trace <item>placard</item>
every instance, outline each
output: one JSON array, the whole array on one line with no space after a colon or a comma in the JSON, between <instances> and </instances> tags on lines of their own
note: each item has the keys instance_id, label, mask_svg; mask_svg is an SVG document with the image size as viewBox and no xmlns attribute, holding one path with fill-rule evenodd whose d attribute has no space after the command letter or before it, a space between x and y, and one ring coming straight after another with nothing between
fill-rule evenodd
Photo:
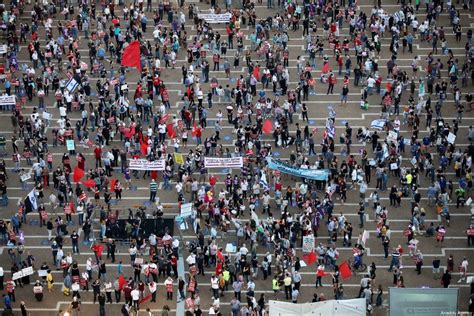
<instances>
[{"instance_id":1,"label":"placard","mask_svg":"<svg viewBox=\"0 0 474 316\"><path fill-rule=\"evenodd\" d=\"M180 213L181 217L191 216L192 214L192 209L193 203L184 203L186 204L182 204L181 207Z\"/></svg>"},{"instance_id":2,"label":"placard","mask_svg":"<svg viewBox=\"0 0 474 316\"><path fill-rule=\"evenodd\" d=\"M6 54L7 52L7 46L5 43L4 45L0 45L0 54Z\"/></svg>"},{"instance_id":3,"label":"placard","mask_svg":"<svg viewBox=\"0 0 474 316\"><path fill-rule=\"evenodd\" d=\"M144 260L143 258L135 258L134 264L140 264L138 265L143 264Z\"/></svg>"},{"instance_id":4,"label":"placard","mask_svg":"<svg viewBox=\"0 0 474 316\"><path fill-rule=\"evenodd\" d=\"M48 273L47 274L47 270L38 270L37 272L39 277L46 277Z\"/></svg>"},{"instance_id":5,"label":"placard","mask_svg":"<svg viewBox=\"0 0 474 316\"><path fill-rule=\"evenodd\" d=\"M52 116L53 118L52 114L44 111L43 113L42 111L42 118L46 120L52 120Z\"/></svg>"},{"instance_id":6,"label":"placard","mask_svg":"<svg viewBox=\"0 0 474 316\"><path fill-rule=\"evenodd\" d=\"M30 266L30 267L25 268L21 270L24 277L25 276L33 275L34 273L33 267Z\"/></svg>"},{"instance_id":7,"label":"placard","mask_svg":"<svg viewBox=\"0 0 474 316\"><path fill-rule=\"evenodd\" d=\"M456 135L454 135L454 134L450 132L448 135L447 140L450 144L454 144L454 143L456 139Z\"/></svg>"},{"instance_id":8,"label":"placard","mask_svg":"<svg viewBox=\"0 0 474 316\"><path fill-rule=\"evenodd\" d=\"M31 179L31 175L30 173L26 173L20 176L20 180L23 182L25 182L30 179Z\"/></svg>"},{"instance_id":9,"label":"placard","mask_svg":"<svg viewBox=\"0 0 474 316\"><path fill-rule=\"evenodd\" d=\"M12 278L13 281L17 280L23 277L22 271L18 271L20 272L13 273Z\"/></svg>"},{"instance_id":10,"label":"placard","mask_svg":"<svg viewBox=\"0 0 474 316\"><path fill-rule=\"evenodd\" d=\"M225 251L228 253L233 253L237 252L237 248L234 244L230 243L227 243L226 246Z\"/></svg>"},{"instance_id":11,"label":"placard","mask_svg":"<svg viewBox=\"0 0 474 316\"><path fill-rule=\"evenodd\" d=\"M387 139L389 142L396 143L397 141L398 135L396 131L389 131L389 135L388 133Z\"/></svg>"},{"instance_id":12,"label":"placard","mask_svg":"<svg viewBox=\"0 0 474 316\"><path fill-rule=\"evenodd\" d=\"M165 160L163 159L153 161L149 161L145 159L130 159L129 162L129 169L132 170L152 170L161 171L165 170Z\"/></svg>"},{"instance_id":13,"label":"placard","mask_svg":"<svg viewBox=\"0 0 474 316\"><path fill-rule=\"evenodd\" d=\"M362 234L362 239L361 237L363 245L365 246L366 243L369 238L369 231L365 230L364 230Z\"/></svg>"},{"instance_id":14,"label":"placard","mask_svg":"<svg viewBox=\"0 0 474 316\"><path fill-rule=\"evenodd\" d=\"M307 236L303 236L303 244L302 249L303 253L310 253L313 251L314 251L315 238L313 235L309 235Z\"/></svg>"},{"instance_id":15,"label":"placard","mask_svg":"<svg viewBox=\"0 0 474 316\"><path fill-rule=\"evenodd\" d=\"M243 157L227 158L218 158L204 157L204 166L207 168L242 168L243 166Z\"/></svg>"},{"instance_id":16,"label":"placard","mask_svg":"<svg viewBox=\"0 0 474 316\"><path fill-rule=\"evenodd\" d=\"M66 140L66 144L67 150L72 151L76 150L75 149L75 147L74 140Z\"/></svg>"},{"instance_id":17,"label":"placard","mask_svg":"<svg viewBox=\"0 0 474 316\"><path fill-rule=\"evenodd\" d=\"M176 153L175 151L174 155L174 159L177 164L182 165L184 164L184 158L182 153Z\"/></svg>"},{"instance_id":18,"label":"placard","mask_svg":"<svg viewBox=\"0 0 474 316\"><path fill-rule=\"evenodd\" d=\"M390 166L390 170L397 170L398 168L398 164L396 163L391 163Z\"/></svg>"}]
</instances>

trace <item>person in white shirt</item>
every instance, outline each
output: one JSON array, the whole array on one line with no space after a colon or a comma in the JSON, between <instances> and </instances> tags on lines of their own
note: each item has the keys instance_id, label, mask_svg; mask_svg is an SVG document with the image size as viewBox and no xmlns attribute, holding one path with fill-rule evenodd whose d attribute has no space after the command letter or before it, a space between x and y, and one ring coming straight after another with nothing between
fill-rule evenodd
<instances>
[{"instance_id":1,"label":"person in white shirt","mask_svg":"<svg viewBox=\"0 0 474 316\"><path fill-rule=\"evenodd\" d=\"M461 276L458 282L459 283L461 283L466 277L468 266L469 265L468 260L464 256L462 263L461 261L460 270Z\"/></svg>"},{"instance_id":2,"label":"person in white shirt","mask_svg":"<svg viewBox=\"0 0 474 316\"><path fill-rule=\"evenodd\" d=\"M151 301L152 302L156 302L156 298L157 284L153 281L148 284L149 290L152 296Z\"/></svg>"},{"instance_id":3,"label":"person in white shirt","mask_svg":"<svg viewBox=\"0 0 474 316\"><path fill-rule=\"evenodd\" d=\"M131 294L133 305L136 309L137 310L139 310L140 290L139 292L138 288L134 288L136 289L132 290L130 294Z\"/></svg>"}]
</instances>

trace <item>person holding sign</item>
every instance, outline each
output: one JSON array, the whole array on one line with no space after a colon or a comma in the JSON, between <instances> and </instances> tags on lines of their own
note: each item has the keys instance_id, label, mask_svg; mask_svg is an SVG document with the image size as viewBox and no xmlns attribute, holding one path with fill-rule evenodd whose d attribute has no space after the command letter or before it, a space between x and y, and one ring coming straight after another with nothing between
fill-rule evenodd
<instances>
[{"instance_id":1,"label":"person holding sign","mask_svg":"<svg viewBox=\"0 0 474 316\"><path fill-rule=\"evenodd\" d=\"M40 281L36 281L36 282L33 288L33 292L37 301L40 302L42 301L43 297L43 287Z\"/></svg>"}]
</instances>

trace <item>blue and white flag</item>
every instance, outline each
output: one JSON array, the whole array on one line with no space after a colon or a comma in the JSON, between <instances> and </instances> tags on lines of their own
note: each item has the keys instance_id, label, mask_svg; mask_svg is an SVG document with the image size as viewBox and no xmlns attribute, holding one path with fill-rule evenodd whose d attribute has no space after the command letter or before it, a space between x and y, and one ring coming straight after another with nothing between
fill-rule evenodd
<instances>
[{"instance_id":1,"label":"blue and white flag","mask_svg":"<svg viewBox=\"0 0 474 316\"><path fill-rule=\"evenodd\" d=\"M386 121L387 120L382 119L378 119L371 122L371 128L381 130L385 127Z\"/></svg>"},{"instance_id":2,"label":"blue and white flag","mask_svg":"<svg viewBox=\"0 0 474 316\"><path fill-rule=\"evenodd\" d=\"M74 78L70 78L66 85L66 89L70 92L71 92L71 93L75 91L75 90L79 84L78 83Z\"/></svg>"}]
</instances>

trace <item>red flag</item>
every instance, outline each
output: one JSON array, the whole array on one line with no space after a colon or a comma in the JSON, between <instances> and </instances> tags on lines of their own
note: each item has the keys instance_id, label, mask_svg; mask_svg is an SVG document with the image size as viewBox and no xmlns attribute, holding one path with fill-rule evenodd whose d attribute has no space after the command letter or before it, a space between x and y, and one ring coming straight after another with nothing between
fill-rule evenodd
<instances>
[{"instance_id":1,"label":"red flag","mask_svg":"<svg viewBox=\"0 0 474 316\"><path fill-rule=\"evenodd\" d=\"M303 259L306 263L309 266L313 264L317 260L317 256L315 252L313 250L311 253L303 255Z\"/></svg>"},{"instance_id":2,"label":"red flag","mask_svg":"<svg viewBox=\"0 0 474 316\"><path fill-rule=\"evenodd\" d=\"M121 65L129 67L136 68L140 71L141 71L140 53L140 45L139 41L133 41L124 49L121 62Z\"/></svg>"},{"instance_id":3,"label":"red flag","mask_svg":"<svg viewBox=\"0 0 474 316\"><path fill-rule=\"evenodd\" d=\"M160 119L159 121L160 125L161 123L165 123L168 119L169 115L168 114L164 114Z\"/></svg>"},{"instance_id":4,"label":"red flag","mask_svg":"<svg viewBox=\"0 0 474 316\"><path fill-rule=\"evenodd\" d=\"M141 150L141 153L145 156L147 155L148 149L147 151L148 146L147 143L143 142L143 144L142 142L140 146Z\"/></svg>"},{"instance_id":5,"label":"red flag","mask_svg":"<svg viewBox=\"0 0 474 316\"><path fill-rule=\"evenodd\" d=\"M70 202L69 206L72 214L75 214L75 210L73 201L70 201Z\"/></svg>"},{"instance_id":6,"label":"red flag","mask_svg":"<svg viewBox=\"0 0 474 316\"><path fill-rule=\"evenodd\" d=\"M110 184L110 192L114 192L114 188L117 181L116 179L111 179Z\"/></svg>"},{"instance_id":7,"label":"red flag","mask_svg":"<svg viewBox=\"0 0 474 316\"><path fill-rule=\"evenodd\" d=\"M346 279L351 277L352 276L352 272L347 261L344 261L343 263L339 265L339 271L341 275L342 279Z\"/></svg>"},{"instance_id":8,"label":"red flag","mask_svg":"<svg viewBox=\"0 0 474 316\"><path fill-rule=\"evenodd\" d=\"M97 253L97 256L100 258L102 254L104 247L102 244L100 245L99 245Z\"/></svg>"},{"instance_id":9,"label":"red flag","mask_svg":"<svg viewBox=\"0 0 474 316\"><path fill-rule=\"evenodd\" d=\"M268 134L272 133L273 125L270 119L267 119L264 123L262 129L263 133Z\"/></svg>"},{"instance_id":10,"label":"red flag","mask_svg":"<svg viewBox=\"0 0 474 316\"><path fill-rule=\"evenodd\" d=\"M176 133L173 127L173 125L171 122L169 125L168 123L166 127L168 136L172 139L176 137Z\"/></svg>"},{"instance_id":11,"label":"red flag","mask_svg":"<svg viewBox=\"0 0 474 316\"><path fill-rule=\"evenodd\" d=\"M322 73L328 73L329 71L329 63L327 63L323 65L322 69Z\"/></svg>"},{"instance_id":12,"label":"red flag","mask_svg":"<svg viewBox=\"0 0 474 316\"><path fill-rule=\"evenodd\" d=\"M82 184L89 188L94 188L96 186L96 182L92 179L89 179L85 181L82 181Z\"/></svg>"},{"instance_id":13,"label":"red flag","mask_svg":"<svg viewBox=\"0 0 474 316\"><path fill-rule=\"evenodd\" d=\"M126 279L122 276L124 275L120 275L119 278L118 283L119 281L119 289L122 290L123 288L127 283Z\"/></svg>"},{"instance_id":14,"label":"red flag","mask_svg":"<svg viewBox=\"0 0 474 316\"><path fill-rule=\"evenodd\" d=\"M221 251L218 251L217 254L218 259L223 262L224 261L224 257Z\"/></svg>"},{"instance_id":15,"label":"red flag","mask_svg":"<svg viewBox=\"0 0 474 316\"><path fill-rule=\"evenodd\" d=\"M150 294L147 295L142 298L139 303L140 303L140 304L145 302L149 300L152 296L151 292Z\"/></svg>"},{"instance_id":16,"label":"red flag","mask_svg":"<svg viewBox=\"0 0 474 316\"><path fill-rule=\"evenodd\" d=\"M74 170L73 179L74 182L79 182L80 180L85 174L84 170L83 170L78 167L77 166Z\"/></svg>"}]
</instances>

